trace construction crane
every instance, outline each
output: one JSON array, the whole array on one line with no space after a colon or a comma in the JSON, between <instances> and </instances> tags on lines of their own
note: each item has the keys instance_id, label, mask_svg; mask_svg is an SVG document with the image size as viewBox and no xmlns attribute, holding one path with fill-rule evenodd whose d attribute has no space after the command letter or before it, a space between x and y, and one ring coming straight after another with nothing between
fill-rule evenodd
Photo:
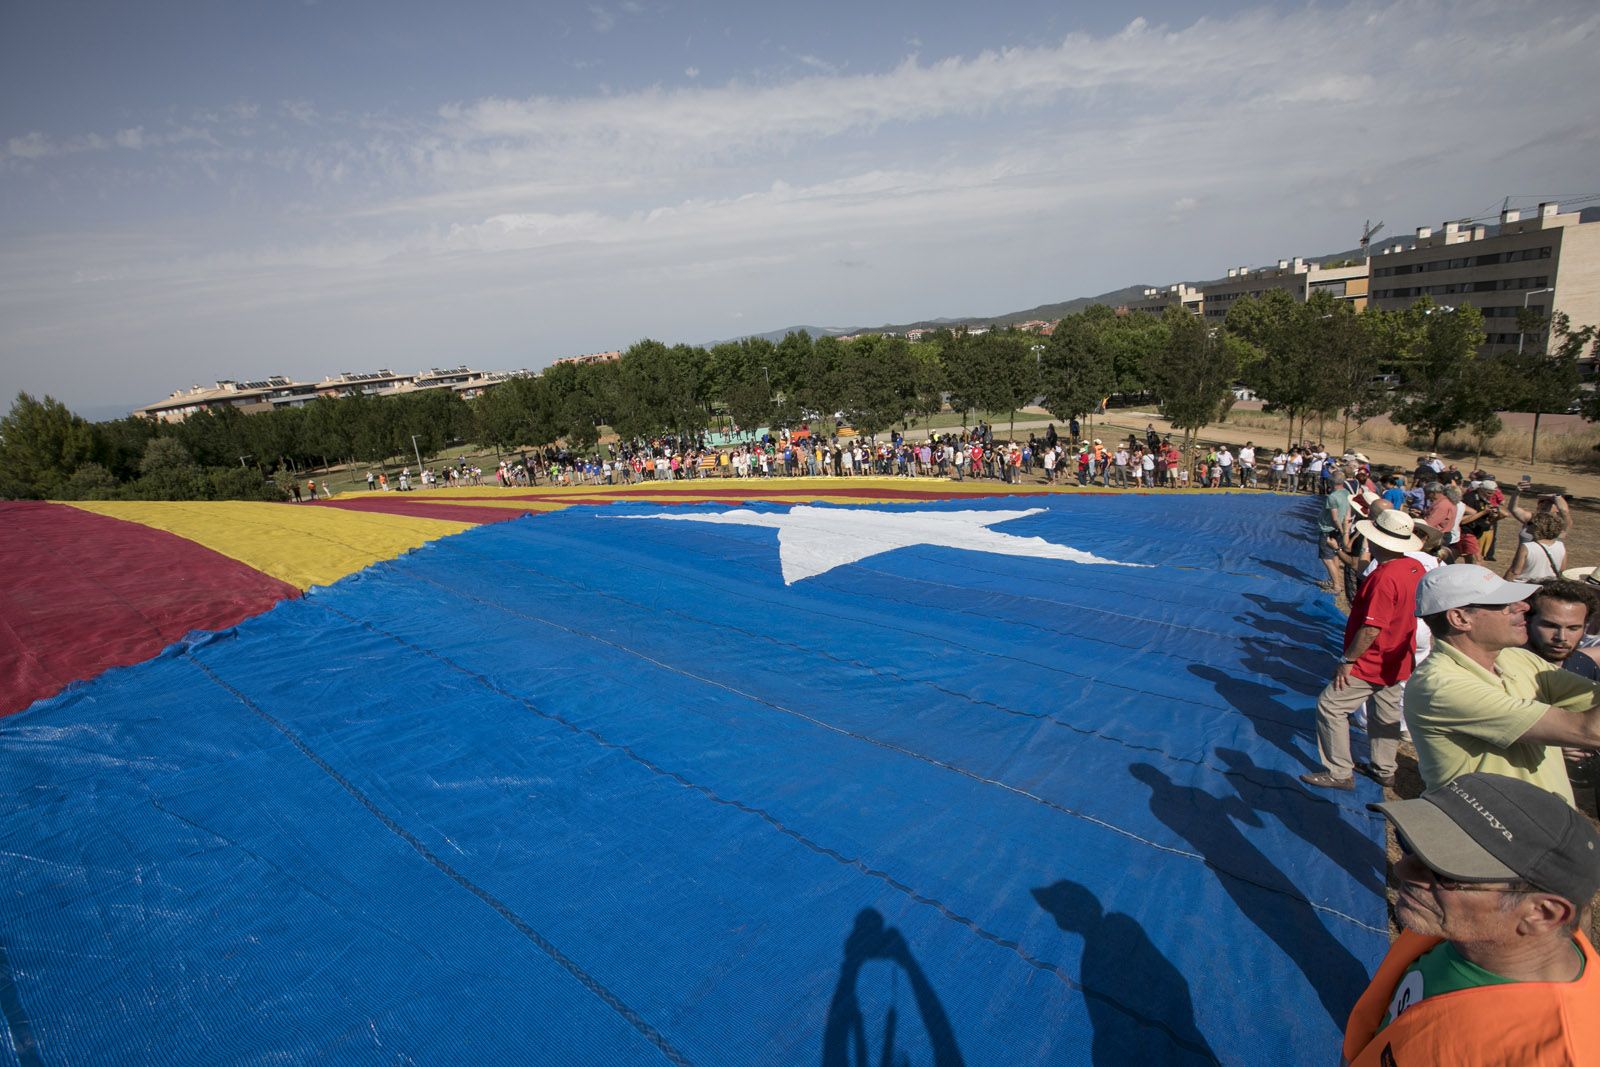
<instances>
[{"instance_id":1,"label":"construction crane","mask_svg":"<svg viewBox=\"0 0 1600 1067\"><path fill-rule=\"evenodd\" d=\"M1364 225L1363 233L1360 239L1359 246L1364 259L1369 259L1369 245L1371 238L1377 235L1384 227L1384 222L1380 220L1375 226L1368 219Z\"/></svg>"}]
</instances>

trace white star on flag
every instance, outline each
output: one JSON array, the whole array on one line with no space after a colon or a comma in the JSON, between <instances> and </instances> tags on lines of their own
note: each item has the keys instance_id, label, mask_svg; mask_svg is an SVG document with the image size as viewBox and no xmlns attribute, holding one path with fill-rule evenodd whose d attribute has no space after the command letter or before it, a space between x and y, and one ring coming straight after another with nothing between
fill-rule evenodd
<instances>
[{"instance_id":1,"label":"white star on flag","mask_svg":"<svg viewBox=\"0 0 1600 1067\"><path fill-rule=\"evenodd\" d=\"M826 508L800 505L785 512L758 512L747 509L705 514L671 514L615 517L627 519L700 522L764 527L777 529L782 575L786 585L825 573L836 567L900 548L927 545L1039 559L1055 559L1085 564L1147 567L1151 565L1112 560L1037 537L1025 537L993 531L990 526L1044 512L1042 507L1018 511L925 511L891 512L866 509Z\"/></svg>"}]
</instances>

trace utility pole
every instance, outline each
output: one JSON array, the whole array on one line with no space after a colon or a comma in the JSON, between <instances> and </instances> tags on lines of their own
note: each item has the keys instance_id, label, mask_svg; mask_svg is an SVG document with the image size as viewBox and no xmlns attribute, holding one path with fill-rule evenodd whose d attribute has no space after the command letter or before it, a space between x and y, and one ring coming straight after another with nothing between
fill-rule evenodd
<instances>
[{"instance_id":1,"label":"utility pole","mask_svg":"<svg viewBox=\"0 0 1600 1067\"><path fill-rule=\"evenodd\" d=\"M1528 309L1528 302L1532 295L1546 294L1550 294L1554 292L1554 288L1547 287L1539 289L1532 290L1525 294L1523 304L1524 312ZM1521 329L1523 323L1519 322L1518 356L1522 354L1525 340L1525 331Z\"/></svg>"}]
</instances>

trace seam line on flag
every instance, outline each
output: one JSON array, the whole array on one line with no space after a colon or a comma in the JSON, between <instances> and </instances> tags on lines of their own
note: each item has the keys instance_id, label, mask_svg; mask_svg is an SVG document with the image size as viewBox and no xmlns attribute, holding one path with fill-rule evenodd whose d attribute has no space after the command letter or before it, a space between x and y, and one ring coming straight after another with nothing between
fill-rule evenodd
<instances>
[{"instance_id":1,"label":"seam line on flag","mask_svg":"<svg viewBox=\"0 0 1600 1067\"><path fill-rule=\"evenodd\" d=\"M540 707L530 700L497 684L494 680L439 653L324 604L317 605L374 634L434 660L471 679L494 694L568 730L620 754L655 775L701 795L712 802L755 817L808 850L863 873L974 933L981 939L1008 950L1032 968L1051 975L1087 997L1104 1002L1145 1025L1153 1026L1169 1035L1178 1046L1197 1051L1204 1051L1177 1035L1163 1021L1147 1017L1106 994L1074 978L1062 966L1032 955L1018 942L990 930L936 898L924 894L889 873L814 840L790 826L766 810L719 794L714 790L658 764L623 743Z\"/></svg>"},{"instance_id":2,"label":"seam line on flag","mask_svg":"<svg viewBox=\"0 0 1600 1067\"><path fill-rule=\"evenodd\" d=\"M761 631L748 629L727 621L711 621L668 606L641 603L607 590L584 586L573 580L512 561L495 560L494 565L553 582L584 595L602 598L634 610L672 616L725 633L736 634L780 648L855 668L898 684L922 686L940 694L1011 716L1049 723L1082 736L1092 737L1150 756L1214 771L1229 777L1236 776L1259 788L1285 793L1300 799L1308 799L1302 788L1259 781L1249 775L1196 758L1175 755L1152 745L1144 745L1089 727L1077 725L1044 712L1032 712L953 689L929 679L917 679L854 659L835 655L829 651L779 639ZM1061 668L994 652L966 648L962 650L1056 673L1097 681ZM1149 691L1111 682L1101 683L1157 700L1169 699ZM898 632L911 634L950 648L950 641L902 628ZM1186 701L1191 706L1232 712L1233 706ZM486 562L492 558L463 547L461 551ZM1275 720L1263 720L1279 726L1298 725ZM418 580L439 584L426 576L417 575ZM768 602L752 597L758 604ZM1381 818L1372 814L1371 822Z\"/></svg>"},{"instance_id":3,"label":"seam line on flag","mask_svg":"<svg viewBox=\"0 0 1600 1067\"><path fill-rule=\"evenodd\" d=\"M435 853L423 842L384 811L362 790L324 759L288 726L223 679L190 652L186 650L182 655L219 687L288 740L301 754L338 785L387 829L438 870L489 907L654 1045L670 1062L681 1067L692 1067L692 1062L659 1031L535 929L509 906L462 874Z\"/></svg>"},{"instance_id":4,"label":"seam line on flag","mask_svg":"<svg viewBox=\"0 0 1600 1067\"><path fill-rule=\"evenodd\" d=\"M991 785L1065 815L1083 821L1165 853L1196 860L1220 875L1305 904L1313 909L1336 916L1371 932L1388 932L1337 909L1244 876L1217 865L1198 853L1158 843L1110 822L1017 787L884 740L857 733L657 659L609 639L450 588L419 574L417 578L461 599L472 601L521 619L539 623L608 646L675 674L708 685L836 734L891 751L985 785ZM322 603L324 609L422 652L465 673L503 695L513 695L488 681L484 676L461 666L433 651L413 644Z\"/></svg>"}]
</instances>

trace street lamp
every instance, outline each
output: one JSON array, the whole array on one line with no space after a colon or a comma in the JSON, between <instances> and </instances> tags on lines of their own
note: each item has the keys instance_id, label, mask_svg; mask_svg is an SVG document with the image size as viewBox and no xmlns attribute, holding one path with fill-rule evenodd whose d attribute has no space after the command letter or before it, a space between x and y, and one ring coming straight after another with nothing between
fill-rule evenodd
<instances>
[{"instance_id":1,"label":"street lamp","mask_svg":"<svg viewBox=\"0 0 1600 1067\"><path fill-rule=\"evenodd\" d=\"M1555 292L1554 288L1547 287L1526 292L1524 297L1523 306L1525 312L1528 308L1528 302L1532 295L1547 294ZM1525 331L1522 330L1523 323L1519 320L1519 337L1517 353L1522 355L1525 337Z\"/></svg>"},{"instance_id":2,"label":"street lamp","mask_svg":"<svg viewBox=\"0 0 1600 1067\"><path fill-rule=\"evenodd\" d=\"M412 441L419 471L419 478L422 468L422 464L420 458L420 453L417 444L419 436L414 434L409 436Z\"/></svg>"}]
</instances>

